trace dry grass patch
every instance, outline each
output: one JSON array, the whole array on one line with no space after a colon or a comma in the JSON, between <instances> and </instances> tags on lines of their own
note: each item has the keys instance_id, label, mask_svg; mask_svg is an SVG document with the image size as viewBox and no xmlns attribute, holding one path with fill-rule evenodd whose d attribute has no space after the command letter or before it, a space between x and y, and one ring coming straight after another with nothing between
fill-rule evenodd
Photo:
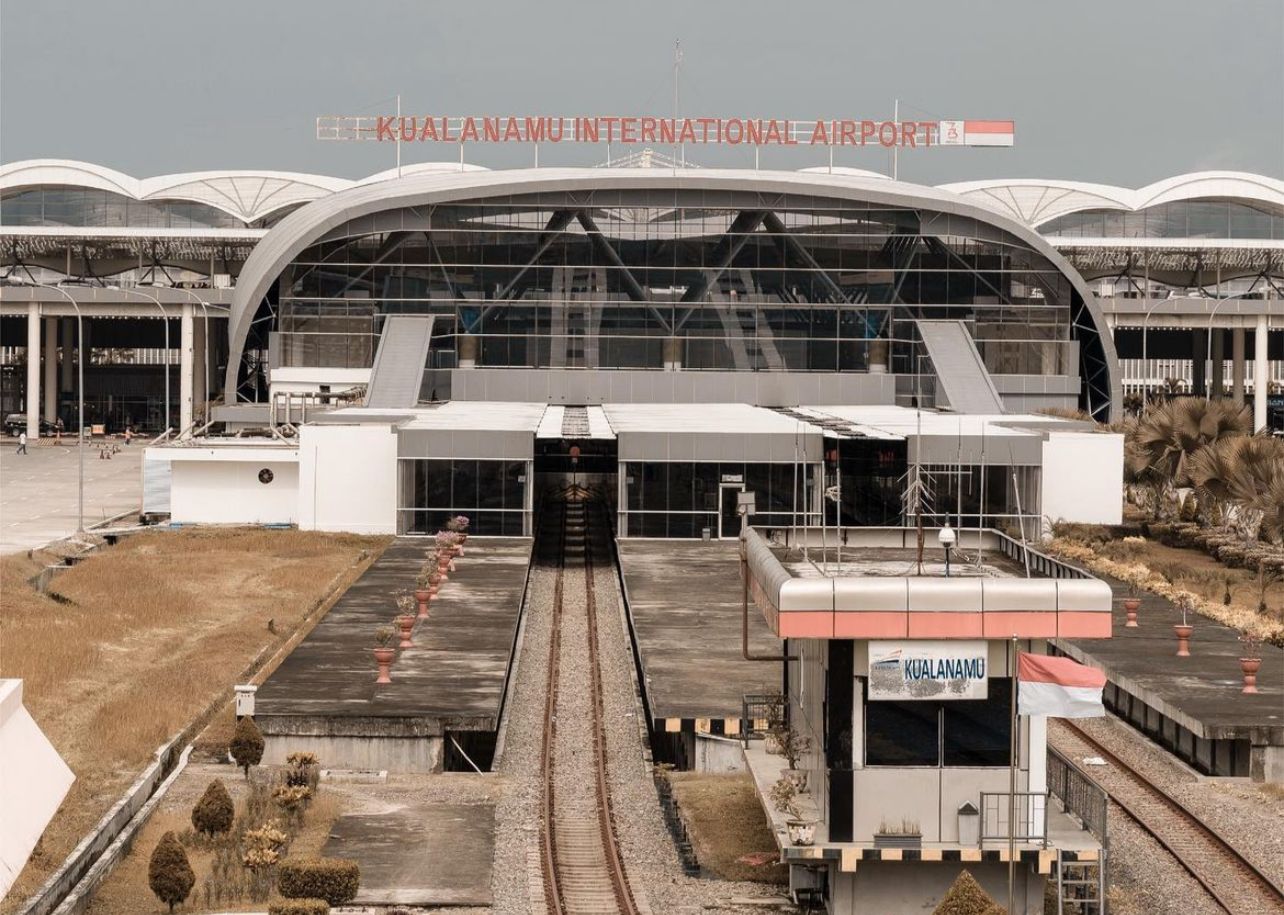
<instances>
[{"instance_id":1,"label":"dry grass patch","mask_svg":"<svg viewBox=\"0 0 1284 915\"><path fill-rule=\"evenodd\" d=\"M706 774L687 772L669 774L673 790L701 867L714 875L729 880L784 884L787 880L787 868L778 864L755 866L738 861L743 856L756 853L775 852L777 848L751 777L743 774Z\"/></svg>"},{"instance_id":2,"label":"dry grass patch","mask_svg":"<svg viewBox=\"0 0 1284 915\"><path fill-rule=\"evenodd\" d=\"M150 760L157 747L176 734L221 696L256 658L266 658L328 593L356 575L358 561L381 551L389 539L293 531L224 529L151 532L130 537L82 562L53 580L56 598L40 595L27 583L41 565L22 555L0 558L0 677L22 677L26 705L78 778L12 891L0 905L0 913L10 913L48 877Z\"/></svg>"}]
</instances>

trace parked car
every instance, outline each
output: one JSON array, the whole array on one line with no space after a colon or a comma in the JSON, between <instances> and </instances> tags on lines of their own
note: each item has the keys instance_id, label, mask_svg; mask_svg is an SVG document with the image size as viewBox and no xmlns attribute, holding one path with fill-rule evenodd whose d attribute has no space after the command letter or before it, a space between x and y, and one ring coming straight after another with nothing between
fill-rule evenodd
<instances>
[{"instance_id":1,"label":"parked car","mask_svg":"<svg viewBox=\"0 0 1284 915\"><path fill-rule=\"evenodd\" d=\"M27 427L26 413L12 413L5 416L3 425L6 435L17 438ZM56 423L41 419L39 423L39 432L40 436L54 435L56 430Z\"/></svg>"}]
</instances>

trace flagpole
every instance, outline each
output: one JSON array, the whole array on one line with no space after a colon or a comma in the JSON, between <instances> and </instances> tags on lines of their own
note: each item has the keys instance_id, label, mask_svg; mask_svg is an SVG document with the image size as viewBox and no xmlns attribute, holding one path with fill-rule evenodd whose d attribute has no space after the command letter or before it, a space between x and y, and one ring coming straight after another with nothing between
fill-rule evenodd
<instances>
[{"instance_id":1,"label":"flagpole","mask_svg":"<svg viewBox=\"0 0 1284 915\"><path fill-rule=\"evenodd\" d=\"M1011 741L1010 754L1008 864L1008 914L1014 915L1014 890L1015 864L1014 860L1017 769L1019 749L1019 725L1017 697L1018 679L1016 667L1017 661L1017 638L1014 634L1011 640L1009 664L1009 672L1011 679L1010 737Z\"/></svg>"}]
</instances>

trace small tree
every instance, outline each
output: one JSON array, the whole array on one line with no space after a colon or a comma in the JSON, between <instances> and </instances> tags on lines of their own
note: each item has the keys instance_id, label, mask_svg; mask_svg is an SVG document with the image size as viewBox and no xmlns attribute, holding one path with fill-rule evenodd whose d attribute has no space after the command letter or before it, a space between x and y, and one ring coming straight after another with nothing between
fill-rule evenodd
<instances>
[{"instance_id":1,"label":"small tree","mask_svg":"<svg viewBox=\"0 0 1284 915\"><path fill-rule=\"evenodd\" d=\"M218 778L210 783L202 796L191 812L191 819L193 826L198 832L210 837L228 832L233 824L235 812L233 801L223 782Z\"/></svg>"},{"instance_id":2,"label":"small tree","mask_svg":"<svg viewBox=\"0 0 1284 915\"><path fill-rule=\"evenodd\" d=\"M168 905L170 912L188 897L195 882L195 875L184 850L173 831L168 831L163 836L153 852L149 864L148 880L150 888L157 898Z\"/></svg>"},{"instance_id":3,"label":"small tree","mask_svg":"<svg viewBox=\"0 0 1284 915\"><path fill-rule=\"evenodd\" d=\"M968 870L962 870L941 901L933 911L933 915L1006 915L1005 910L990 897Z\"/></svg>"},{"instance_id":4,"label":"small tree","mask_svg":"<svg viewBox=\"0 0 1284 915\"><path fill-rule=\"evenodd\" d=\"M262 758L264 750L264 738L251 717L245 715L238 723L229 749L232 756L238 765L242 767L247 779L249 768L259 764Z\"/></svg>"}]
</instances>

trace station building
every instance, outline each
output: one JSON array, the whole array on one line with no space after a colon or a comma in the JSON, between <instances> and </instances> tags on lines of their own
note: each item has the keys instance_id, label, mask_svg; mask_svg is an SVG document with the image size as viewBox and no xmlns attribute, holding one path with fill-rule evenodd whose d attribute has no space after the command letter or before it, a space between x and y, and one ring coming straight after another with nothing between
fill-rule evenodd
<instances>
[{"instance_id":1,"label":"station building","mask_svg":"<svg viewBox=\"0 0 1284 915\"><path fill-rule=\"evenodd\" d=\"M624 536L718 536L734 485L763 498L767 524L876 524L902 518L899 483L911 464L929 465L935 512L980 520L1113 520L1090 501L1066 497L1087 448L1114 446L1042 411L1083 409L1098 420L1118 416L1134 361L1118 359L1138 320L1147 361L1159 346L1194 355L1190 326L1233 327L1197 340L1238 367L1225 389L1264 408L1271 375L1284 229L1284 186L1268 177L1202 172L1136 191L1064 182L986 182L929 189L846 168L786 172L682 168L490 169L432 162L355 181L275 172L217 172L139 180L85 163L43 160L0 167L1 306L4 411L24 414L32 436L43 418L74 422L77 314L86 338L86 422L103 430L172 428L179 443L148 455L148 511L188 522L273 522L403 534L432 529L443 511L472 512L482 532L529 533L540 482L569 472L598 474ZM1211 270L1187 276L1172 265L1189 254Z\"/></svg>"}]
</instances>

